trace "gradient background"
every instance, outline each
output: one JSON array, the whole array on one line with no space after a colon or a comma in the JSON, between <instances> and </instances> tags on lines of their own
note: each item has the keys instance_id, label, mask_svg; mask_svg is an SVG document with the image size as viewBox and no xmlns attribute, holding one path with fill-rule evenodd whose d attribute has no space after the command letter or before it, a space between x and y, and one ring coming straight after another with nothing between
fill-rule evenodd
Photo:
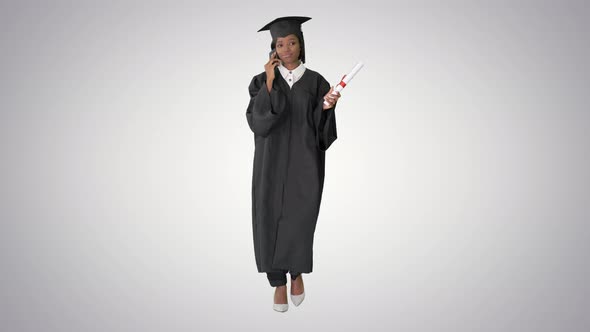
<instances>
[{"instance_id":1,"label":"gradient background","mask_svg":"<svg viewBox=\"0 0 590 332\"><path fill-rule=\"evenodd\" d=\"M3 1L0 7L0 108L0 331L8 331L300 331L588 331L590 327L590 115L589 111L590 5L583 1L391 2L362 1L355 4L319 5L319 1L275 2L225 2ZM268 56L271 34L255 32L274 18L288 15L313 17L304 26L308 68L318 71L333 85L361 59L366 65L343 92L337 109L338 139L327 152L325 190L315 238L313 274L305 275L306 301L283 315L272 310L273 289L255 266L251 224L251 181L254 141L245 117L250 79L262 71Z\"/></svg>"}]
</instances>

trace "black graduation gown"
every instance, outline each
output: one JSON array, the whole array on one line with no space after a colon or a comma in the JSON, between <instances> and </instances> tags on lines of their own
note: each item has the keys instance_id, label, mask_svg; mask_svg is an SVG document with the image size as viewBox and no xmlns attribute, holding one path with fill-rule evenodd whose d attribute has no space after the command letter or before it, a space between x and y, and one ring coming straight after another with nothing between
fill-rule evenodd
<instances>
[{"instance_id":1,"label":"black graduation gown","mask_svg":"<svg viewBox=\"0 0 590 332\"><path fill-rule=\"evenodd\" d=\"M248 123L254 134L255 150L253 165L252 194L252 221L255 256L258 272L271 272L280 269L303 273L312 273L313 255L313 241L323 190L325 163L325 152L337 138L335 111L335 106L327 110L323 110L323 96L330 91L330 84L318 73L307 68L299 80L290 88L275 66L275 77L270 94L267 89L265 71L254 76L249 86L250 101L246 113Z\"/></svg>"}]
</instances>

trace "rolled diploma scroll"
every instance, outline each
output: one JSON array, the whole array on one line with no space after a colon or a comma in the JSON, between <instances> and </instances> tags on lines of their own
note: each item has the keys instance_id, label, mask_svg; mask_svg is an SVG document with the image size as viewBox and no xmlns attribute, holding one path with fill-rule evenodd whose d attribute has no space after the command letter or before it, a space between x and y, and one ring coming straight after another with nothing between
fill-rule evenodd
<instances>
[{"instance_id":1,"label":"rolled diploma scroll","mask_svg":"<svg viewBox=\"0 0 590 332\"><path fill-rule=\"evenodd\" d=\"M337 95L337 92L340 92L364 65L363 62L358 62L349 74L345 75L342 79L339 84L336 85L332 92L333 95ZM327 107L330 104L325 100L324 99L324 103Z\"/></svg>"}]
</instances>

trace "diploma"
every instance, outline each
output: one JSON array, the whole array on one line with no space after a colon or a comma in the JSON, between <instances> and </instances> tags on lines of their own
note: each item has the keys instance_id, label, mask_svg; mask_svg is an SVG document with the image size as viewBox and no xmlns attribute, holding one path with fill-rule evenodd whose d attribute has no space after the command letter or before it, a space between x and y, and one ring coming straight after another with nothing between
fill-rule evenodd
<instances>
[{"instance_id":1,"label":"diploma","mask_svg":"<svg viewBox=\"0 0 590 332\"><path fill-rule=\"evenodd\" d=\"M357 73L363 66L363 62L358 62L349 74L345 75L341 80L334 88L332 92L333 95L337 95L337 92L340 92L349 82ZM324 99L324 103L327 107L330 104L325 100Z\"/></svg>"}]
</instances>

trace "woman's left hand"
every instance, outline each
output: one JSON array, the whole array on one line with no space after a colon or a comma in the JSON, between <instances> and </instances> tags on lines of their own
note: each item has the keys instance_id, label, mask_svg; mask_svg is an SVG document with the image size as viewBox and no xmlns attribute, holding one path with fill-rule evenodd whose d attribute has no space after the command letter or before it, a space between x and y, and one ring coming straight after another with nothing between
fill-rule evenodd
<instances>
[{"instance_id":1,"label":"woman's left hand","mask_svg":"<svg viewBox=\"0 0 590 332\"><path fill-rule=\"evenodd\" d=\"M331 87L329 92L324 96L324 100L328 102L329 104L330 105L325 105L327 104L323 103L323 110L329 109L334 107L336 104L341 95L340 94L337 90L336 93L336 95L332 94L333 90L333 87Z\"/></svg>"}]
</instances>

